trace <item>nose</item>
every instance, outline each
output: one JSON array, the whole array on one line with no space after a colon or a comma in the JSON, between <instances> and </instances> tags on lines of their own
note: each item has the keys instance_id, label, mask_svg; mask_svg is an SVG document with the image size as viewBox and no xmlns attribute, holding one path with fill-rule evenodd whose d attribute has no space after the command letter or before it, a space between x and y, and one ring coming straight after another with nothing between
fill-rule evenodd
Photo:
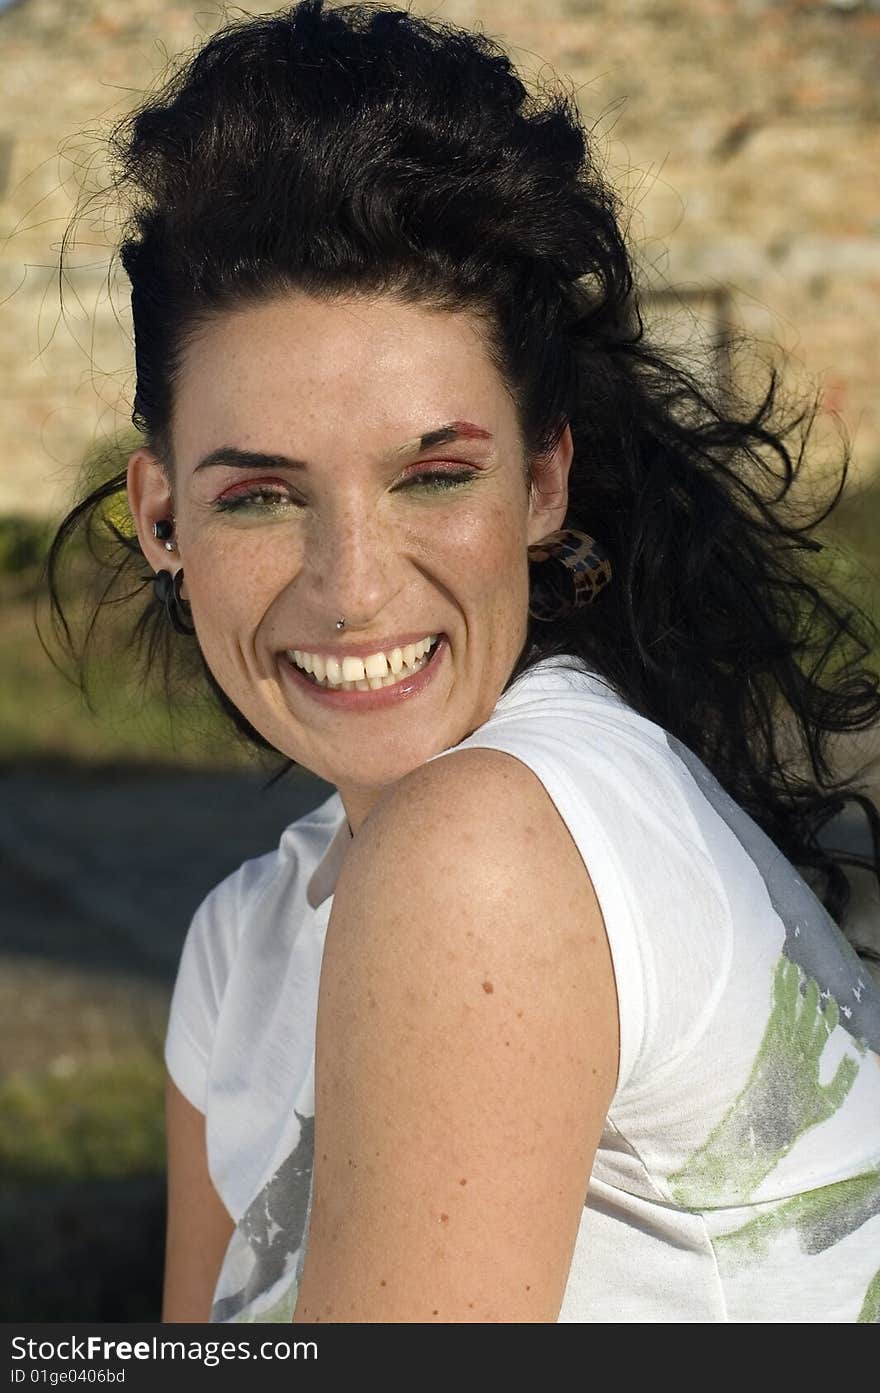
<instances>
[{"instance_id":1,"label":"nose","mask_svg":"<svg viewBox=\"0 0 880 1393\"><path fill-rule=\"evenodd\" d=\"M335 621L339 617L346 618L346 632L370 625L376 615L380 614L400 588L395 555L395 542L392 532L364 507L353 504L324 517L317 524L306 548L305 569L308 581L308 595L318 613Z\"/></svg>"}]
</instances>

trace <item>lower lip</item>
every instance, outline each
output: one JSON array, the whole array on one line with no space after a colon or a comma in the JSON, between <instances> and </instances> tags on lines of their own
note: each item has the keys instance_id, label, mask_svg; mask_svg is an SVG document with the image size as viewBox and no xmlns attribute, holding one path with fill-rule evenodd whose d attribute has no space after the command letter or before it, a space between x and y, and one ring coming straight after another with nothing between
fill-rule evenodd
<instances>
[{"instance_id":1,"label":"lower lip","mask_svg":"<svg viewBox=\"0 0 880 1393\"><path fill-rule=\"evenodd\" d=\"M429 686L437 672L448 644L443 634L438 639L427 664L411 677L404 677L393 685L364 692L336 690L319 686L308 678L282 654L278 660L286 679L299 691L303 692L317 702L327 707L361 712L389 708L418 696Z\"/></svg>"}]
</instances>

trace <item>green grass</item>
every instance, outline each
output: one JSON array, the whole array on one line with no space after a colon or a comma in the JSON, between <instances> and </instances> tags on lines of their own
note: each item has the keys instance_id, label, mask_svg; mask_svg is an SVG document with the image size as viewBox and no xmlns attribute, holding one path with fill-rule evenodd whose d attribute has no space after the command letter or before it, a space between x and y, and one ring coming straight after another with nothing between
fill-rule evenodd
<instances>
[{"instance_id":1,"label":"green grass","mask_svg":"<svg viewBox=\"0 0 880 1393\"><path fill-rule=\"evenodd\" d=\"M875 625L880 626L880 476L877 481L861 491L846 495L827 523L816 534L828 546L831 580L846 598L855 603L873 618ZM865 661L880 671L880 638L877 638L872 654Z\"/></svg>"},{"instance_id":2,"label":"green grass","mask_svg":"<svg viewBox=\"0 0 880 1393\"><path fill-rule=\"evenodd\" d=\"M39 566L51 539L50 525L42 519L12 515L0 516L0 575L19 575Z\"/></svg>"},{"instance_id":3,"label":"green grass","mask_svg":"<svg viewBox=\"0 0 880 1393\"><path fill-rule=\"evenodd\" d=\"M149 589L120 604L103 607L94 643L89 648L87 700L80 688L74 660L55 635L43 567L55 528L43 520L21 516L0 516L0 761L34 759L93 764L118 762L223 767L253 762L254 754L236 734L194 667L188 684L171 708L158 679L145 686L134 653L127 648L128 631L150 597ZM82 640L84 624L93 613L95 583L103 584L80 531L66 544L60 575L65 611L77 641ZM130 536L133 526L124 495L115 495L104 504L103 518ZM92 485L113 473L122 456L86 460L83 475ZM109 545L121 552L108 533L98 525L93 534L103 551ZM144 561L123 584L132 589L150 569ZM40 633L52 657L44 650Z\"/></svg>"},{"instance_id":4,"label":"green grass","mask_svg":"<svg viewBox=\"0 0 880 1393\"><path fill-rule=\"evenodd\" d=\"M829 535L836 538L864 561L873 572L876 581L880 586L880 466L875 481L863 489L846 494L825 525Z\"/></svg>"},{"instance_id":5,"label":"green grass","mask_svg":"<svg viewBox=\"0 0 880 1393\"><path fill-rule=\"evenodd\" d=\"M158 686L146 690L141 686L132 658L118 658L107 643L89 664L89 694L93 710L72 679L72 661L51 643L46 600L40 584L38 567L29 567L17 573L0 574L0 762L31 759L68 761L79 764L129 763L160 764L168 762L193 767L239 766L253 759L235 735L209 695L180 702L172 712ZM35 604L39 600L40 626L62 671L57 669L42 647L35 627Z\"/></svg>"},{"instance_id":6,"label":"green grass","mask_svg":"<svg viewBox=\"0 0 880 1393\"><path fill-rule=\"evenodd\" d=\"M145 1052L126 1054L107 1066L83 1065L69 1073L15 1074L0 1080L0 1184L37 1184L47 1181L88 1180L157 1174L164 1171L164 1064L159 1054Z\"/></svg>"}]
</instances>

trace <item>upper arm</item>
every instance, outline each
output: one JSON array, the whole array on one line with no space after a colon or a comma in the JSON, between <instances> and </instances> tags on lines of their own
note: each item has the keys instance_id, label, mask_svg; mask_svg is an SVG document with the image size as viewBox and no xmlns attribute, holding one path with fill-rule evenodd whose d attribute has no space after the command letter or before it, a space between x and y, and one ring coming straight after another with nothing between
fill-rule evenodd
<instances>
[{"instance_id":1,"label":"upper arm","mask_svg":"<svg viewBox=\"0 0 880 1393\"><path fill-rule=\"evenodd\" d=\"M558 1316L594 1156L616 1081L618 1060L617 995L601 912L578 849L538 778L517 759L497 751L473 748L430 762L409 774L373 809L352 844L337 885L324 953L317 1020L315 1174L310 1234L295 1319L351 1321L554 1321Z\"/></svg>"},{"instance_id":2,"label":"upper arm","mask_svg":"<svg viewBox=\"0 0 880 1393\"><path fill-rule=\"evenodd\" d=\"M205 1138L205 1117L182 1094L169 1075L166 1086L166 1120L168 1167L168 1200L165 1269L162 1320L166 1322L205 1322L209 1320L213 1294L223 1257L234 1227L234 1222L218 1196L208 1173Z\"/></svg>"}]
</instances>

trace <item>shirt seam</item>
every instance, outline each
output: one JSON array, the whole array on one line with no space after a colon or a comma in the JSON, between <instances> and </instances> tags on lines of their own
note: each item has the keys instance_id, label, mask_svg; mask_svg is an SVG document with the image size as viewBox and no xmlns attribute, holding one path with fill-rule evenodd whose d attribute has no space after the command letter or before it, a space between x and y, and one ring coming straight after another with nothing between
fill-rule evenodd
<instances>
[{"instance_id":1,"label":"shirt seam","mask_svg":"<svg viewBox=\"0 0 880 1393\"><path fill-rule=\"evenodd\" d=\"M707 1225L704 1211L678 1205L661 1188L647 1164L640 1150L612 1118L609 1112L608 1123L627 1148L630 1155L637 1161L647 1184L652 1191L655 1200L676 1213L689 1215L699 1220L707 1252L711 1257L718 1297L725 1323L730 1323L725 1291L714 1244ZM642 1198L634 1192L626 1190L619 1186L611 1186L623 1194L632 1194L634 1198Z\"/></svg>"}]
</instances>

